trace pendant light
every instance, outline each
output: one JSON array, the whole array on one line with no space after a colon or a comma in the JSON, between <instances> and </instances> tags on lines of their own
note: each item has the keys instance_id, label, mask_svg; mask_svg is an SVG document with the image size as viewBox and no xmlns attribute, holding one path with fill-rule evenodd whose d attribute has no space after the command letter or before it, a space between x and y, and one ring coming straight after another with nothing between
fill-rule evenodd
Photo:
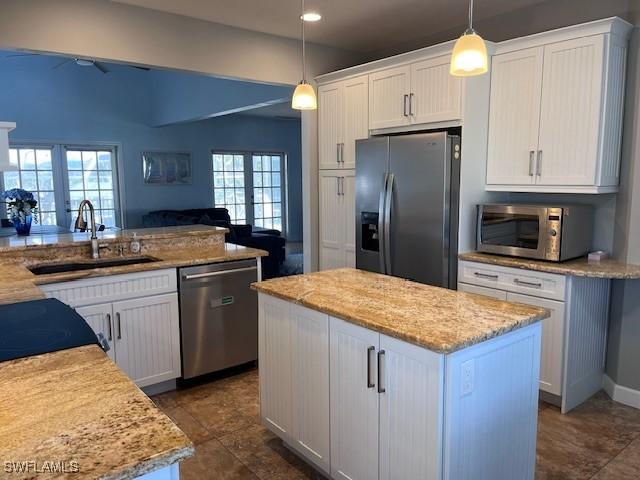
<instances>
[{"instance_id":1,"label":"pendant light","mask_svg":"<svg viewBox=\"0 0 640 480\"><path fill-rule=\"evenodd\" d=\"M301 0L301 4L302 10L301 14L302 32L302 81L297 86L293 94L291 105L293 109L300 110L313 110L317 109L317 104L316 95L312 85L309 84L306 79L305 35L304 4L304 0Z\"/></svg>"},{"instance_id":2,"label":"pendant light","mask_svg":"<svg viewBox=\"0 0 640 480\"><path fill-rule=\"evenodd\" d=\"M456 76L469 76L480 75L486 73L488 69L488 58L486 46L484 40L474 31L472 26L473 14L473 0L469 0L469 24L468 28L456 42L452 53L450 69L450 74Z\"/></svg>"}]
</instances>

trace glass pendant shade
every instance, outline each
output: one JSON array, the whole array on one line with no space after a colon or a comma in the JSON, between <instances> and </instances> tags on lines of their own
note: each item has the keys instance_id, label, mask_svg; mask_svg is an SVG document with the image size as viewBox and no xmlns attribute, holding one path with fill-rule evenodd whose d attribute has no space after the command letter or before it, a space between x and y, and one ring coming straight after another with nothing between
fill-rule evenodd
<instances>
[{"instance_id":1,"label":"glass pendant shade","mask_svg":"<svg viewBox=\"0 0 640 480\"><path fill-rule=\"evenodd\" d=\"M317 107L317 101L315 92L311 84L304 81L297 85L292 98L292 109L301 110L315 110Z\"/></svg>"},{"instance_id":2,"label":"glass pendant shade","mask_svg":"<svg viewBox=\"0 0 640 480\"><path fill-rule=\"evenodd\" d=\"M458 76L470 76L483 74L487 72L488 68L488 58L486 46L484 40L474 32L464 34L456 41L452 54L450 70L451 75Z\"/></svg>"}]
</instances>

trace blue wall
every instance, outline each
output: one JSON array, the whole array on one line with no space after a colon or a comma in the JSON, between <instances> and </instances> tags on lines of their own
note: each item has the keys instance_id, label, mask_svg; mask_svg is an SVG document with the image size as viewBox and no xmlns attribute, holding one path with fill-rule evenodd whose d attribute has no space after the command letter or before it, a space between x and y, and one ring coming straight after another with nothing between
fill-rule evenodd
<instances>
[{"instance_id":1,"label":"blue wall","mask_svg":"<svg viewBox=\"0 0 640 480\"><path fill-rule=\"evenodd\" d=\"M19 127L10 134L10 141L39 141L57 143L71 143L112 142L121 146L120 159L124 180L122 200L127 228L140 226L142 215L150 210L168 208L178 209L212 206L210 153L211 149L283 151L289 155L289 240L298 241L302 239L302 192L300 121L284 120L237 115L218 117L207 120L161 127L150 127L155 100L149 85L149 72L113 65L109 74L103 75L97 69L69 64L54 71L50 68L61 60L50 57L22 57L12 59L0 58L0 121L16 121ZM145 186L142 181L141 153L146 150L191 151L193 166L193 185L178 187Z\"/></svg>"}]
</instances>

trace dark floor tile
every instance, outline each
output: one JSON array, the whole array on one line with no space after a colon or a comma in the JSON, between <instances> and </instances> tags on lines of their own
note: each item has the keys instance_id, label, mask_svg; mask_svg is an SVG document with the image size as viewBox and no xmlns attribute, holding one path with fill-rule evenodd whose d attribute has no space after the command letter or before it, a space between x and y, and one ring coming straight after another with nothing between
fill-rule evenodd
<instances>
[{"instance_id":1,"label":"dark floor tile","mask_svg":"<svg viewBox=\"0 0 640 480\"><path fill-rule=\"evenodd\" d=\"M220 438L221 443L238 458L259 478L264 480L269 479L287 480L294 479L320 479L325 478L285 446L282 441L261 425L254 425L248 428L243 429Z\"/></svg>"},{"instance_id":2,"label":"dark floor tile","mask_svg":"<svg viewBox=\"0 0 640 480\"><path fill-rule=\"evenodd\" d=\"M218 438L222 436L250 426L259 422L259 404L256 396L247 397L240 400L231 396L217 395L186 403L179 404L215 437Z\"/></svg>"},{"instance_id":3,"label":"dark floor tile","mask_svg":"<svg viewBox=\"0 0 640 480\"><path fill-rule=\"evenodd\" d=\"M174 408L163 409L164 413L168 415L190 439L196 445L204 442L213 438L213 435L182 407L178 406Z\"/></svg>"},{"instance_id":4,"label":"dark floor tile","mask_svg":"<svg viewBox=\"0 0 640 480\"><path fill-rule=\"evenodd\" d=\"M615 458L602 469L599 473L594 476L594 480L636 480L640 478L640 438L638 438L627 447Z\"/></svg>"},{"instance_id":5,"label":"dark floor tile","mask_svg":"<svg viewBox=\"0 0 640 480\"><path fill-rule=\"evenodd\" d=\"M196 446L196 451L194 456L183 461L180 465L180 476L181 480L205 480L209 479L222 480L257 480L256 476L233 455L215 439L211 440Z\"/></svg>"}]
</instances>

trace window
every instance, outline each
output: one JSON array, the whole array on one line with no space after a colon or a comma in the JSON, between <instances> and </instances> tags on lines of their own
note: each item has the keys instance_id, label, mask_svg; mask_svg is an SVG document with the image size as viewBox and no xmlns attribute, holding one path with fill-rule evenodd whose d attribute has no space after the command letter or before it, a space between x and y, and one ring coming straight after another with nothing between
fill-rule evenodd
<instances>
[{"instance_id":1,"label":"window","mask_svg":"<svg viewBox=\"0 0 640 480\"><path fill-rule=\"evenodd\" d=\"M72 212L77 212L80 202L84 199L90 200L95 209L96 222L103 224L107 227L116 227L116 207L114 191L115 180L114 175L114 152L110 150L84 149L69 147L65 147L68 194L68 205Z\"/></svg>"},{"instance_id":2,"label":"window","mask_svg":"<svg viewBox=\"0 0 640 480\"><path fill-rule=\"evenodd\" d=\"M286 228L285 215L285 158L284 154L272 153L212 152L214 206L228 209L233 224L249 223L257 227L280 230L284 232Z\"/></svg>"},{"instance_id":3,"label":"window","mask_svg":"<svg viewBox=\"0 0 640 480\"><path fill-rule=\"evenodd\" d=\"M266 155L252 154L253 178L254 226L282 230L283 221L282 212L282 188L281 186L282 156L278 155Z\"/></svg>"},{"instance_id":4,"label":"window","mask_svg":"<svg viewBox=\"0 0 640 480\"><path fill-rule=\"evenodd\" d=\"M70 227L75 219L80 202L85 198L91 201L96 211L96 222L107 227L114 227L120 225L116 165L116 147L93 147L26 145L12 145L10 149L11 161L17 161L19 171L2 172L0 189L21 188L32 192L38 203L37 221L42 225L58 225L66 228Z\"/></svg>"},{"instance_id":5,"label":"window","mask_svg":"<svg viewBox=\"0 0 640 480\"><path fill-rule=\"evenodd\" d=\"M19 170L3 172L4 189L20 188L32 192L38 204L38 209L35 220L42 225L57 225L53 172L52 147L33 148L10 148L11 161L19 166Z\"/></svg>"},{"instance_id":6,"label":"window","mask_svg":"<svg viewBox=\"0 0 640 480\"><path fill-rule=\"evenodd\" d=\"M214 205L217 207L223 207L228 209L232 223L239 224L243 224L247 222L246 211L245 182L244 173L244 155L240 154L230 154L213 154L213 161L214 193Z\"/></svg>"}]
</instances>

